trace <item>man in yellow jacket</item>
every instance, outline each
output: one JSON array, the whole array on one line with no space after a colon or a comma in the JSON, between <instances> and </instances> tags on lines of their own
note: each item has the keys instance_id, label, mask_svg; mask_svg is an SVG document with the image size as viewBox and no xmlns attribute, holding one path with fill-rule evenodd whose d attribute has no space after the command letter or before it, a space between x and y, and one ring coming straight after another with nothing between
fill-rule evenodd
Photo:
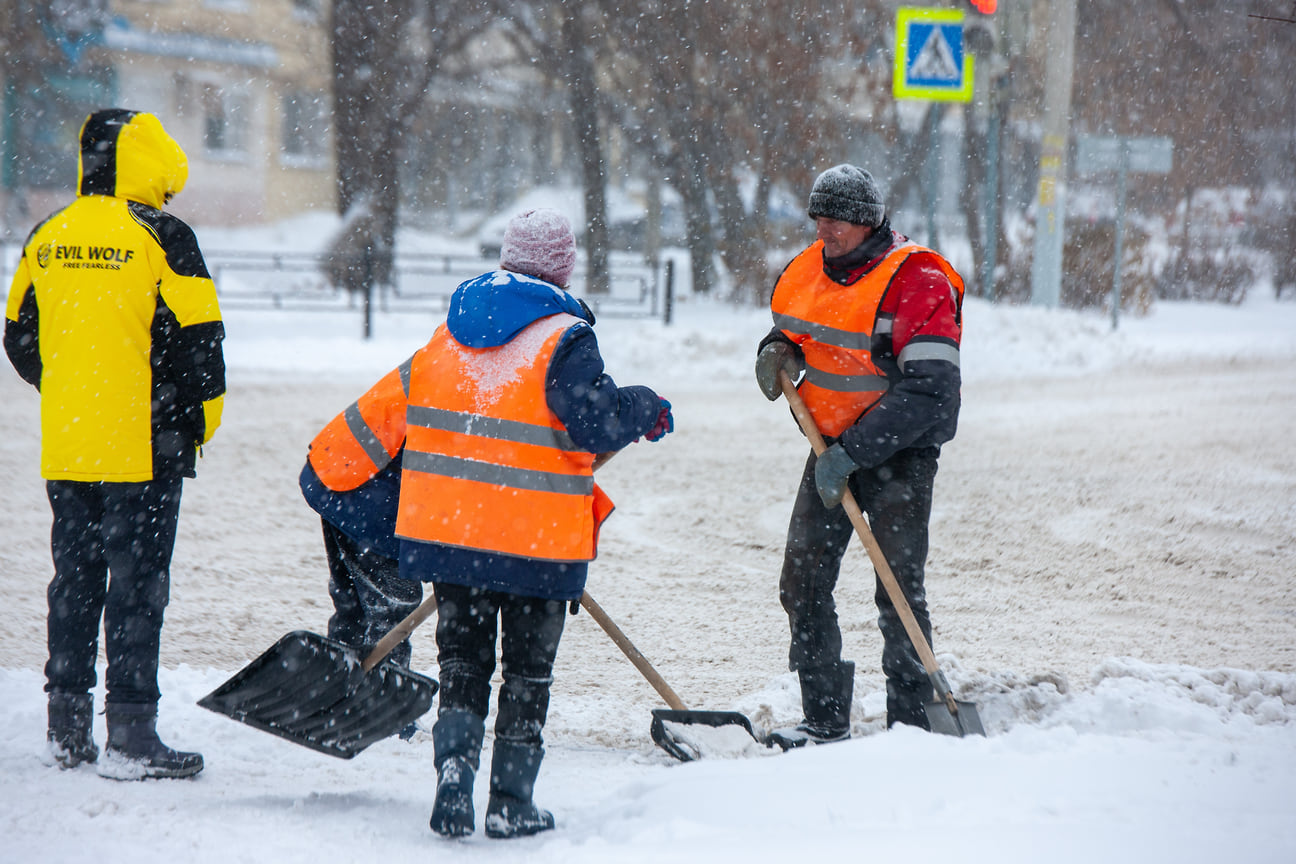
<instances>
[{"instance_id":1,"label":"man in yellow jacket","mask_svg":"<svg viewBox=\"0 0 1296 864\"><path fill-rule=\"evenodd\" d=\"M64 769L99 760L92 729L99 621L105 622L107 745L98 773L117 779L193 776L204 767L201 754L172 750L156 735L159 648L183 478L195 476L196 455L219 425L224 392L223 329L215 289L191 228L160 208L186 184L186 155L152 114L109 108L90 114L81 128L77 200L37 225L26 242L7 302L4 347L13 367L41 393L42 470L53 515L51 543L55 574L48 590L48 739L53 757Z\"/></svg>"}]
</instances>

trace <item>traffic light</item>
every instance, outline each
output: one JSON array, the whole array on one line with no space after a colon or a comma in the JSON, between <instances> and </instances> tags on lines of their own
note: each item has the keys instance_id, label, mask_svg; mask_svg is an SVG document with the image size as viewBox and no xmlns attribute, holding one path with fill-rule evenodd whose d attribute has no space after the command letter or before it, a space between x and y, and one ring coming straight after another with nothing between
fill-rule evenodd
<instances>
[{"instance_id":1,"label":"traffic light","mask_svg":"<svg viewBox=\"0 0 1296 864\"><path fill-rule=\"evenodd\" d=\"M983 14L993 14L997 8L997 0L969 0L975 9Z\"/></svg>"}]
</instances>

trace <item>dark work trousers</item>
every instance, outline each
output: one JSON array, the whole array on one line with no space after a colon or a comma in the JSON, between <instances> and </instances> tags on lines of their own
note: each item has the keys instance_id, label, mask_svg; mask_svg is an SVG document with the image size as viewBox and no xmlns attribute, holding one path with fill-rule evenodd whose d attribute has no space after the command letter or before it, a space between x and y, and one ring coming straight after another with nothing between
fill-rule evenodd
<instances>
[{"instance_id":1,"label":"dark work trousers","mask_svg":"<svg viewBox=\"0 0 1296 864\"><path fill-rule=\"evenodd\" d=\"M55 575L49 586L47 626L49 657L46 667L46 691L85 694L95 686L100 617L105 629L107 703L157 703L159 696L157 677L164 612L169 600L169 570L175 539L183 479L179 478L134 483L46 481L53 517L51 544Z\"/></svg>"},{"instance_id":2,"label":"dark work trousers","mask_svg":"<svg viewBox=\"0 0 1296 864\"><path fill-rule=\"evenodd\" d=\"M321 519L329 573L329 592L335 609L328 622L329 637L356 648L362 658L367 656L377 643L418 606L422 598L422 583L399 577L397 560L380 554L353 539L327 521ZM386 655L399 665L409 667L412 650L408 638Z\"/></svg>"},{"instance_id":3,"label":"dark work trousers","mask_svg":"<svg viewBox=\"0 0 1296 864\"><path fill-rule=\"evenodd\" d=\"M841 658L842 639L833 595L843 557L856 535L844 507L825 508L816 490L814 471L816 458L812 453L807 461L792 513L780 582L780 600L789 617L791 640L788 668L796 670L835 666ZM877 467L858 470L852 474L849 485L926 638L931 642L931 625L925 597L924 576L934 477L937 469L938 447L903 450ZM888 725L901 722L928 727L923 704L932 698L932 685L895 609L879 579L874 588L883 643L882 667L887 680Z\"/></svg>"},{"instance_id":4,"label":"dark work trousers","mask_svg":"<svg viewBox=\"0 0 1296 864\"><path fill-rule=\"evenodd\" d=\"M542 747L542 731L547 715L553 666L565 622L566 605L564 601L516 595L447 583L433 583L438 605L437 638L440 676L439 713L458 708L484 718L488 711L491 678L495 667L497 624L502 632L501 661L502 684L498 697L495 739L529 747Z\"/></svg>"}]
</instances>

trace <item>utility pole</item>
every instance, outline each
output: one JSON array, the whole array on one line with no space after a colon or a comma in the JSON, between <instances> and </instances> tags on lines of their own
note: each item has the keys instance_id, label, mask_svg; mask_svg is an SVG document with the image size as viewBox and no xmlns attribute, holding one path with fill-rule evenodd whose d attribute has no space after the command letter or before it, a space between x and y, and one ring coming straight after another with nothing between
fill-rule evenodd
<instances>
[{"instance_id":1,"label":"utility pole","mask_svg":"<svg viewBox=\"0 0 1296 864\"><path fill-rule=\"evenodd\" d=\"M1032 264L1032 303L1055 308L1060 302L1067 171L1066 160L1073 70L1076 0L1052 0L1047 6L1050 19L1047 23L1047 58L1044 114L1036 205L1034 252Z\"/></svg>"}]
</instances>

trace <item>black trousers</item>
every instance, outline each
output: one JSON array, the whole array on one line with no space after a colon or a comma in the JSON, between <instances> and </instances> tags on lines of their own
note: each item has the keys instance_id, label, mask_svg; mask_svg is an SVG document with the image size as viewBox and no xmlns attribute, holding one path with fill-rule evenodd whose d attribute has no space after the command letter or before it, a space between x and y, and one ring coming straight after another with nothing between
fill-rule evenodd
<instances>
[{"instance_id":1,"label":"black trousers","mask_svg":"<svg viewBox=\"0 0 1296 864\"><path fill-rule=\"evenodd\" d=\"M328 622L328 636L353 647L365 658L378 642L418 606L422 598L422 584L416 581L400 578L398 562L360 544L325 520L321 520L329 573L329 592L335 609ZM412 651L410 641L406 638L387 655L397 664L409 667Z\"/></svg>"},{"instance_id":2,"label":"black trousers","mask_svg":"<svg viewBox=\"0 0 1296 864\"><path fill-rule=\"evenodd\" d=\"M433 583L438 605L437 639L440 671L439 713L458 708L484 718L488 713L491 678L495 669L497 632L501 632L501 663L502 685L499 693L494 738L528 747L542 747L542 731L547 715L553 665L565 623L566 607L565 601L515 595L447 583Z\"/></svg>"},{"instance_id":3,"label":"black trousers","mask_svg":"<svg viewBox=\"0 0 1296 864\"><path fill-rule=\"evenodd\" d=\"M157 678L161 632L165 608L169 601L169 571L176 533L183 480L178 478L135 483L47 481L47 491L53 515L51 546L55 575L49 586L47 627L49 658L45 667L47 692L88 693L95 685L100 619L103 619L107 664L105 678L108 703L156 703L159 697Z\"/></svg>"},{"instance_id":4,"label":"black trousers","mask_svg":"<svg viewBox=\"0 0 1296 864\"><path fill-rule=\"evenodd\" d=\"M790 635L789 668L795 671L835 666L841 659L842 639L833 595L844 554L856 534L843 507L825 508L816 490L814 475L816 459L812 452L806 464L791 517L780 584L780 600L789 617ZM856 470L849 485L921 628L930 645L931 629L924 585L933 484L937 468L938 447L902 451L878 467ZM875 583L875 600L883 643L882 667L887 680L889 724L901 722L927 726L923 704L932 698L932 686L900 619L879 579Z\"/></svg>"}]
</instances>

